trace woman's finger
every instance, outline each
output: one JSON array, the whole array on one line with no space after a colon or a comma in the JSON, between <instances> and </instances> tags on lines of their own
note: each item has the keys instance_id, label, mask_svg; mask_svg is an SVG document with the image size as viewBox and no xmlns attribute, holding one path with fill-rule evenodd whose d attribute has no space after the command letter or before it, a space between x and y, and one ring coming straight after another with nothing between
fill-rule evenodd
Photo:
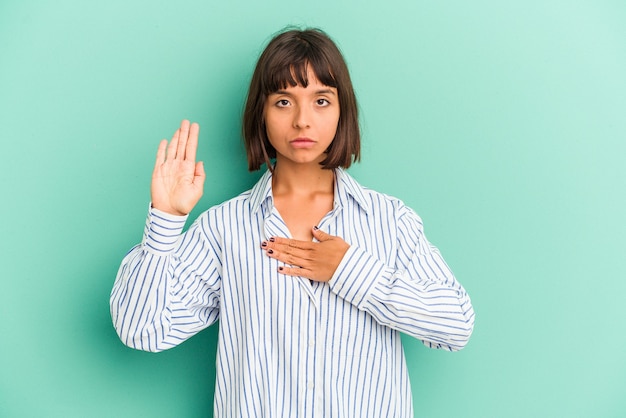
<instances>
[{"instance_id":1,"label":"woman's finger","mask_svg":"<svg viewBox=\"0 0 626 418\"><path fill-rule=\"evenodd\" d=\"M184 120L181 122L180 131L175 159L185 160L185 153L187 145L189 135L190 123L188 120Z\"/></svg>"},{"instance_id":2,"label":"woman's finger","mask_svg":"<svg viewBox=\"0 0 626 418\"><path fill-rule=\"evenodd\" d=\"M185 155L185 159L190 161L195 162L196 158L196 154L198 145L199 129L199 124L193 123L190 127L189 136L186 148Z\"/></svg>"},{"instance_id":3,"label":"woman's finger","mask_svg":"<svg viewBox=\"0 0 626 418\"><path fill-rule=\"evenodd\" d=\"M159 144L156 156L155 169L161 165L165 162L166 153L166 149L168 144L168 140L164 139Z\"/></svg>"},{"instance_id":4,"label":"woman's finger","mask_svg":"<svg viewBox=\"0 0 626 418\"><path fill-rule=\"evenodd\" d=\"M172 160L176 158L176 152L179 140L180 132L180 128L175 131L175 132L171 140L167 149L167 153L166 158L168 160Z\"/></svg>"},{"instance_id":5,"label":"woman's finger","mask_svg":"<svg viewBox=\"0 0 626 418\"><path fill-rule=\"evenodd\" d=\"M313 279L313 272L310 270L303 268L296 268L292 267L280 266L278 269L279 273L290 276L299 276L311 279Z\"/></svg>"},{"instance_id":6,"label":"woman's finger","mask_svg":"<svg viewBox=\"0 0 626 418\"><path fill-rule=\"evenodd\" d=\"M277 245L285 246L295 248L307 250L313 249L314 243L310 241L305 241L285 238L279 237L272 237L269 241Z\"/></svg>"},{"instance_id":7,"label":"woman's finger","mask_svg":"<svg viewBox=\"0 0 626 418\"><path fill-rule=\"evenodd\" d=\"M287 243L283 243L268 241L264 241L261 245L263 249L267 251L272 250L277 252L280 254L284 254L296 257L303 260L310 260L313 255L314 248L312 243L310 248L300 248L296 246ZM304 243L308 245L308 243Z\"/></svg>"}]
</instances>

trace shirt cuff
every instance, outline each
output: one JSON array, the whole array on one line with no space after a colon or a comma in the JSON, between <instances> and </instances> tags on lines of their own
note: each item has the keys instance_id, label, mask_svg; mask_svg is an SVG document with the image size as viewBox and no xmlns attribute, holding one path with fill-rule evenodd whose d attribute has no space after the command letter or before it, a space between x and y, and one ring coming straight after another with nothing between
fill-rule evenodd
<instances>
[{"instance_id":1,"label":"shirt cuff","mask_svg":"<svg viewBox=\"0 0 626 418\"><path fill-rule=\"evenodd\" d=\"M393 274L393 270L389 268L382 262L378 260L360 248L355 246L351 246L340 263L329 283L331 291L340 297L358 307L362 307L368 296L373 290L376 284L381 281L386 281L390 280Z\"/></svg>"},{"instance_id":2,"label":"shirt cuff","mask_svg":"<svg viewBox=\"0 0 626 418\"><path fill-rule=\"evenodd\" d=\"M144 233L143 246L149 251L155 253L170 253L175 247L178 239L181 235L188 216L178 216L167 213L154 208L150 205L149 212Z\"/></svg>"}]
</instances>

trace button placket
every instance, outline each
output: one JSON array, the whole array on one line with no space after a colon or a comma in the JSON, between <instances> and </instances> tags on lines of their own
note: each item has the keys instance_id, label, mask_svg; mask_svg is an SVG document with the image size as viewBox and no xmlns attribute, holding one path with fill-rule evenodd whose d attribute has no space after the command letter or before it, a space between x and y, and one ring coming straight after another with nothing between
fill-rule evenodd
<instances>
[{"instance_id":1,"label":"button placket","mask_svg":"<svg viewBox=\"0 0 626 418\"><path fill-rule=\"evenodd\" d=\"M321 324L321 320L319 310L312 302L308 311L308 317L307 326L301 336L301 341L307 354L307 362L305 368L306 372L302 383L306 389L305 398L305 411L307 416L321 417L324 411L323 398L324 383L323 376L323 366L324 362L323 355L323 344L319 344L318 338Z\"/></svg>"}]
</instances>

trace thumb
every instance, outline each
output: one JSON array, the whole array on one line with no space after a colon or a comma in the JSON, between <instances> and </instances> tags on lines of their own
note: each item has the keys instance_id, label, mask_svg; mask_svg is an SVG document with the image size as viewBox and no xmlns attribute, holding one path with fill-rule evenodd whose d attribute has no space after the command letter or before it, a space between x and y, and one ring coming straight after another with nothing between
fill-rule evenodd
<instances>
[{"instance_id":1,"label":"thumb","mask_svg":"<svg viewBox=\"0 0 626 418\"><path fill-rule=\"evenodd\" d=\"M201 161L196 163L194 174L194 182L195 182L199 181L202 185L204 181L206 176L204 169L203 162L202 163Z\"/></svg>"},{"instance_id":2,"label":"thumb","mask_svg":"<svg viewBox=\"0 0 626 418\"><path fill-rule=\"evenodd\" d=\"M312 230L313 234L313 235L317 240L321 242L329 240L333 238L333 236L323 231L316 226L314 226Z\"/></svg>"}]
</instances>

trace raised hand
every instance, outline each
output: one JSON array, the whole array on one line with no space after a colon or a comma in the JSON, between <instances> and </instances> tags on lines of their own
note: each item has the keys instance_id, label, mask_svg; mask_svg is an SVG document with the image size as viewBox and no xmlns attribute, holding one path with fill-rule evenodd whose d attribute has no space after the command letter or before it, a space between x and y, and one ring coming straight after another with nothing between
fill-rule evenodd
<instances>
[{"instance_id":1,"label":"raised hand","mask_svg":"<svg viewBox=\"0 0 626 418\"><path fill-rule=\"evenodd\" d=\"M183 120L179 128L174 134L168 146L167 140L162 140L158 148L155 166L152 177L151 190L152 207L174 215L187 215L197 203L202 196L205 177L203 162L195 162L198 143L199 126L196 122L192 124L187 120Z\"/></svg>"},{"instance_id":2,"label":"raised hand","mask_svg":"<svg viewBox=\"0 0 626 418\"><path fill-rule=\"evenodd\" d=\"M328 282L333 275L350 246L342 238L331 235L314 227L313 235L320 242L303 241L277 237L273 237L261 244L262 248L268 256L295 267L279 266L279 272L286 275L305 277L315 281Z\"/></svg>"}]
</instances>

